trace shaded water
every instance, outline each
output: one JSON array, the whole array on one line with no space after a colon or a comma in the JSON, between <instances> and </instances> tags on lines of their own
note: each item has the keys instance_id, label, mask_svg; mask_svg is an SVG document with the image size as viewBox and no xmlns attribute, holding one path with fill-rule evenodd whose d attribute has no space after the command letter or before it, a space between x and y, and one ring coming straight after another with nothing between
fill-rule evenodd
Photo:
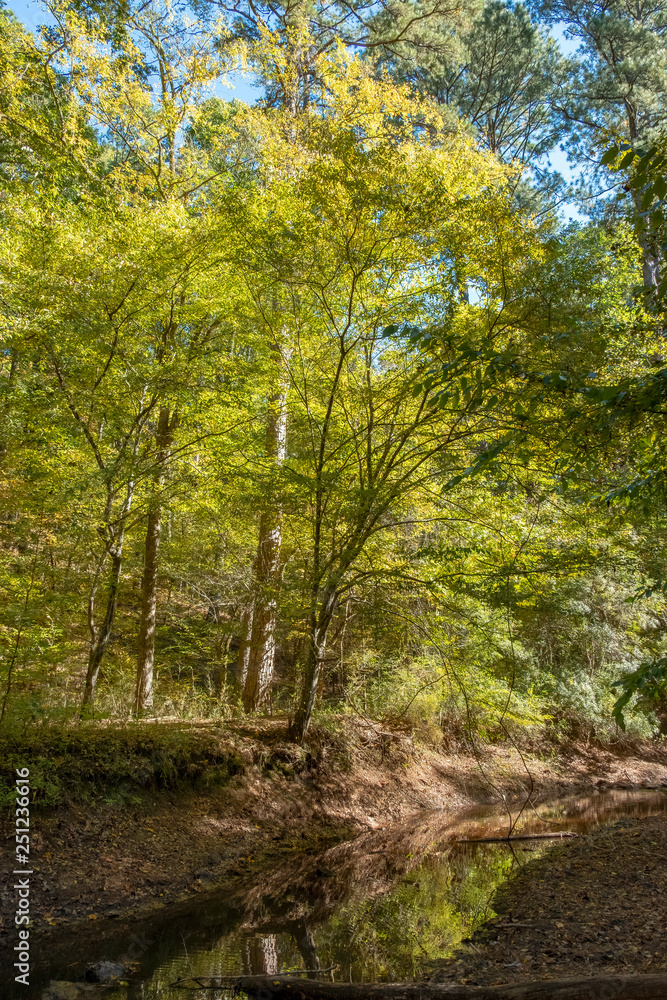
<instances>
[{"instance_id":1,"label":"shaded water","mask_svg":"<svg viewBox=\"0 0 667 1000\"><path fill-rule=\"evenodd\" d=\"M500 806L478 806L453 814L430 810L316 854L295 855L271 871L251 876L234 894L212 895L177 904L142 922L101 921L96 927L66 932L34 950L30 990L20 986L8 996L39 997L41 985L49 980L80 980L87 965L100 959L137 962L130 986L103 990L113 1000L155 1000L186 995L196 1000L208 1000L217 995L203 990L185 994L168 987L178 977L280 972L336 966L333 976L337 981L404 980L418 975L428 960L444 958L492 913L490 901L496 888L519 865L550 847L554 840L520 840L514 843L470 843L475 839L512 835L582 833L623 818L667 813L667 792L639 789L579 795L523 808L517 801Z\"/></svg>"}]
</instances>

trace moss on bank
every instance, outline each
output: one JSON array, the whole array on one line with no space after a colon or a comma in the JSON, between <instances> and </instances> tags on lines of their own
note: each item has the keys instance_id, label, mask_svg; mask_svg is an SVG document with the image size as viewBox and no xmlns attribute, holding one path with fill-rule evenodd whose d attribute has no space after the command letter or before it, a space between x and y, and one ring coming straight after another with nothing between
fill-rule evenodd
<instances>
[{"instance_id":1,"label":"moss on bank","mask_svg":"<svg viewBox=\"0 0 667 1000\"><path fill-rule=\"evenodd\" d=\"M219 785L245 770L244 760L234 745L221 739L220 734L210 730L138 723L127 726L99 728L84 724L75 728L43 727L27 730L24 734L0 736L0 805L4 811L15 802L15 774L17 768L29 767L31 796L35 805L45 807L102 799L106 801L130 801L142 792L148 790Z\"/></svg>"},{"instance_id":2,"label":"moss on bank","mask_svg":"<svg viewBox=\"0 0 667 1000\"><path fill-rule=\"evenodd\" d=\"M89 721L78 724L27 727L23 732L0 733L0 812L5 814L14 805L16 768L30 767L31 797L36 808L102 801L112 804L138 803L140 795L160 790L211 789L254 767L263 778L293 777L329 768L342 775L352 768L358 734L336 721L310 727L307 744L301 747L287 740L287 719L256 718L233 723L170 721L133 722L122 724ZM407 763L411 756L394 748L387 752Z\"/></svg>"}]
</instances>

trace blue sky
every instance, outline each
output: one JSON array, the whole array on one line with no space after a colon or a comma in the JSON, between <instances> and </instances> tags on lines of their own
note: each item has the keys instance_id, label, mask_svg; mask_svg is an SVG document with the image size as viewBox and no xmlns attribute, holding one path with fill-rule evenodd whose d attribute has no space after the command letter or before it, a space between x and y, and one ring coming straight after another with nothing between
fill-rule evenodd
<instances>
[{"instance_id":1,"label":"blue sky","mask_svg":"<svg viewBox=\"0 0 667 1000\"><path fill-rule=\"evenodd\" d=\"M43 6L34 0L7 0L6 6L11 10L24 25L34 30L41 24L47 24L51 20ZM226 86L220 83L216 87L216 93L219 97L229 100L235 98L251 104L260 94L259 89L253 86L251 82L240 74L236 74L233 79L233 86Z\"/></svg>"}]
</instances>

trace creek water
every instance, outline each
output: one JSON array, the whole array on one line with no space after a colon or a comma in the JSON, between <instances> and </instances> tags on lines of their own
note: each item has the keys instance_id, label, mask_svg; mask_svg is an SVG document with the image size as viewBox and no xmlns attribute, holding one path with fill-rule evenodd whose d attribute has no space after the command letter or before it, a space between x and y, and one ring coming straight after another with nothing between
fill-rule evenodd
<instances>
[{"instance_id":1,"label":"creek water","mask_svg":"<svg viewBox=\"0 0 667 1000\"><path fill-rule=\"evenodd\" d=\"M335 968L330 976L337 981L405 980L420 975L432 960L444 958L492 913L493 892L517 867L555 843L553 839L520 839L513 842L479 842L483 838L553 834L581 834L625 818L667 813L667 791L658 789L612 789L532 805L513 800L500 806L479 806L452 813L426 810L404 821L365 833L320 853L293 854L272 870L249 876L244 885L224 895L213 893L171 906L142 922L104 921L93 928L65 931L34 947L31 987L17 986L3 997L39 998L49 980L80 981L87 966L102 959L134 963L130 984L89 993L117 1000L162 1000L187 996L195 1000L212 1000L220 994L204 990L185 993L169 986L180 977L275 973L300 969Z\"/></svg>"}]
</instances>

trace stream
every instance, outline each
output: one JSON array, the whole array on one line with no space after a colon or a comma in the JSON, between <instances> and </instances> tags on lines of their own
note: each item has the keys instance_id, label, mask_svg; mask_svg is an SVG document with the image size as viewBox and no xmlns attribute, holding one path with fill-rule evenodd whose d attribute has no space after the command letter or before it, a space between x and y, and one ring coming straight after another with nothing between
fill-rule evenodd
<instances>
[{"instance_id":1,"label":"stream","mask_svg":"<svg viewBox=\"0 0 667 1000\"><path fill-rule=\"evenodd\" d=\"M113 1000L213 999L217 994L202 990L186 993L168 987L178 977L273 973L335 966L332 976L336 981L397 981L414 978L428 969L429 962L446 957L493 913L491 902L495 890L520 864L551 847L553 839L525 839L510 843L464 841L506 836L511 822L514 836L580 834L623 819L667 813L667 791L658 789L609 789L526 806L517 799L502 805L472 807L455 813L425 810L405 820L363 834L319 853L292 853L273 869L249 875L242 886L223 894L213 892L169 906L143 920L120 918L70 930L31 942L31 987L13 984L2 997L38 1000L49 980L72 982L82 979L87 966L101 960L133 963L129 985L89 991L90 998L103 996Z\"/></svg>"}]
</instances>

